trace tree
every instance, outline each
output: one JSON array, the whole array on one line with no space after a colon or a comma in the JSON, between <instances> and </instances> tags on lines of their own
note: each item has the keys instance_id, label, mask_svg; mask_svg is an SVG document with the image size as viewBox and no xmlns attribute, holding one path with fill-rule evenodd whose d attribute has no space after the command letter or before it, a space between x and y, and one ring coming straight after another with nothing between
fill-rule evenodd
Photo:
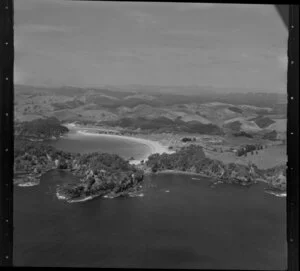
<instances>
[{"instance_id":1,"label":"tree","mask_svg":"<svg viewBox=\"0 0 300 271\"><path fill-rule=\"evenodd\" d=\"M154 171L154 173L157 172L158 168L158 165L156 164L154 164L151 169L153 173Z\"/></svg>"}]
</instances>

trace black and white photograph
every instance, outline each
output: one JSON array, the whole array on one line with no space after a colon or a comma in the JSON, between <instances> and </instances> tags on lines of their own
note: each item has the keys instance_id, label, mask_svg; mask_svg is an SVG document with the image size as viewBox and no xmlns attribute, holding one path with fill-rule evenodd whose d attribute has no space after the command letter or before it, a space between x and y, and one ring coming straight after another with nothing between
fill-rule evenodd
<instances>
[{"instance_id":1,"label":"black and white photograph","mask_svg":"<svg viewBox=\"0 0 300 271\"><path fill-rule=\"evenodd\" d=\"M270 4L245 4L157 2L78 1L58 0L14 0L14 205L13 266L124 268L286 270L288 262L287 223L287 121L288 43L289 31L275 6Z\"/></svg>"}]
</instances>

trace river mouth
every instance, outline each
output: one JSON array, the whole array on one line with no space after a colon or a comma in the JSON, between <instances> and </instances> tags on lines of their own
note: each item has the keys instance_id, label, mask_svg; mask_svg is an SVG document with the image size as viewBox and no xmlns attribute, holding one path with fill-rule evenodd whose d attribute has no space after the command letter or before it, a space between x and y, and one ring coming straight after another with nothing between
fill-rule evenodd
<instances>
[{"instance_id":1,"label":"river mouth","mask_svg":"<svg viewBox=\"0 0 300 271\"><path fill-rule=\"evenodd\" d=\"M244 269L285 269L287 261L285 203L285 199L264 193L266 185L262 183L249 187L221 184L212 188L210 179L192 175L168 174L146 176L143 186L143 193L138 197L116 198L99 198L75 204L69 204L57 198L55 193L58 186L64 183L78 181L70 172L52 170L43 175L38 186L30 187L15 187L14 208L15 229L14 234L14 265L19 266L103 267L112 268L141 268ZM75 152L95 150L102 144L99 139L86 142L81 138L76 139L65 137L55 143ZM110 151L119 151L110 147Z\"/></svg>"}]
</instances>

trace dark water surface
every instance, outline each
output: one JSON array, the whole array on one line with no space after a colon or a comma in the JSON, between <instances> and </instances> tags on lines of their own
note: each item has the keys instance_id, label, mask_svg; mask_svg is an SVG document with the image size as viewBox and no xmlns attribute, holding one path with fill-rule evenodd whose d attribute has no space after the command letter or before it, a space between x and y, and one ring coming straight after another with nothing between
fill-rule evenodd
<instances>
[{"instance_id":1,"label":"dark water surface","mask_svg":"<svg viewBox=\"0 0 300 271\"><path fill-rule=\"evenodd\" d=\"M107 199L97 198L91 201L69 204L57 199L55 193L55 187L63 182L75 179L68 172L51 171L42 177L40 185L32 187L15 187L14 199L14 265L19 266L58 266L119 267L178 268L286 269L286 225L285 198L277 198L264 192L264 183L248 188L233 185L220 185L211 189L209 179L193 180L191 176L170 174L147 177L144 186L144 197Z\"/></svg>"}]
</instances>

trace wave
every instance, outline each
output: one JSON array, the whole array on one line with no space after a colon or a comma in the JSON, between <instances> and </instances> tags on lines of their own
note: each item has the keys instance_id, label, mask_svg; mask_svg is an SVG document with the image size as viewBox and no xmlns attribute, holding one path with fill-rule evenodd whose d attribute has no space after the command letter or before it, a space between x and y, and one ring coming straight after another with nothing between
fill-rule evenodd
<instances>
[{"instance_id":1,"label":"wave","mask_svg":"<svg viewBox=\"0 0 300 271\"><path fill-rule=\"evenodd\" d=\"M88 196L83 198L75 199L70 199L66 196L59 193L61 192L57 191L56 194L57 198L60 200L65 200L69 203L74 203L87 201L92 199L96 197L97 196Z\"/></svg>"},{"instance_id":2,"label":"wave","mask_svg":"<svg viewBox=\"0 0 300 271\"><path fill-rule=\"evenodd\" d=\"M56 195L58 199L62 200L66 200L67 198L67 197L59 194L59 192L56 192Z\"/></svg>"},{"instance_id":3,"label":"wave","mask_svg":"<svg viewBox=\"0 0 300 271\"><path fill-rule=\"evenodd\" d=\"M112 199L116 197L114 196L112 196L106 195L102 197L105 198Z\"/></svg>"},{"instance_id":4,"label":"wave","mask_svg":"<svg viewBox=\"0 0 300 271\"><path fill-rule=\"evenodd\" d=\"M266 189L265 193L273 195L277 197L286 197L287 193L286 195L286 192L279 192L267 190Z\"/></svg>"},{"instance_id":5,"label":"wave","mask_svg":"<svg viewBox=\"0 0 300 271\"><path fill-rule=\"evenodd\" d=\"M39 185L39 182L27 182L26 183L22 183L16 184L20 187L30 187Z\"/></svg>"},{"instance_id":6,"label":"wave","mask_svg":"<svg viewBox=\"0 0 300 271\"><path fill-rule=\"evenodd\" d=\"M130 197L144 197L144 193L140 193L138 194L129 194Z\"/></svg>"},{"instance_id":7,"label":"wave","mask_svg":"<svg viewBox=\"0 0 300 271\"><path fill-rule=\"evenodd\" d=\"M68 203L72 203L83 202L91 200L95 197L92 196L89 196L81 199L69 200L68 199Z\"/></svg>"}]
</instances>

